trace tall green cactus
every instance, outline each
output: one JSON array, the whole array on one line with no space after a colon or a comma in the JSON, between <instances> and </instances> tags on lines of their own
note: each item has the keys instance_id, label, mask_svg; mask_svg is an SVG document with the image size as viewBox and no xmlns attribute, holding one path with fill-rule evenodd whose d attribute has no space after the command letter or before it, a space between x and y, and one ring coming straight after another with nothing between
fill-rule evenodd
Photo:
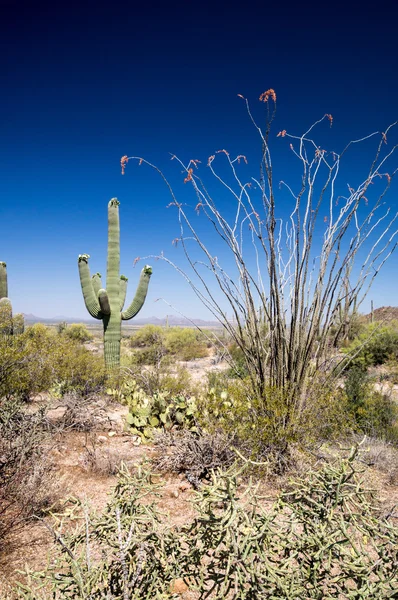
<instances>
[{"instance_id":1,"label":"tall green cactus","mask_svg":"<svg viewBox=\"0 0 398 600\"><path fill-rule=\"evenodd\" d=\"M24 319L22 314L17 314L13 319L12 310L12 306L8 296L8 284L6 262L0 262L0 335L9 335L22 333L24 329Z\"/></svg>"},{"instance_id":2,"label":"tall green cactus","mask_svg":"<svg viewBox=\"0 0 398 600\"><path fill-rule=\"evenodd\" d=\"M127 309L123 311L127 288L127 277L119 275L120 265L120 237L119 214L119 202L115 197L108 203L108 248L106 289L102 287L100 272L91 277L88 264L89 254L79 255L78 261L80 278L86 308L92 317L102 320L104 331L104 346L105 364L109 370L120 365L121 320L130 320L139 312L143 305L146 297L150 278L152 273L152 268L147 265L142 269L138 286L135 297Z\"/></svg>"}]
</instances>

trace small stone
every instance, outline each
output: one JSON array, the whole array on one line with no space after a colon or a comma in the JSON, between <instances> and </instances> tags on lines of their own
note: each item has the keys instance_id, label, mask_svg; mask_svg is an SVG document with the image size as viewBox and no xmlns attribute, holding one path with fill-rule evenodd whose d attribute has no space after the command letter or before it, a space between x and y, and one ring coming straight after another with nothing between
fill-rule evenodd
<instances>
[{"instance_id":1,"label":"small stone","mask_svg":"<svg viewBox=\"0 0 398 600\"><path fill-rule=\"evenodd\" d=\"M185 492L187 490L191 488L191 486L186 482L182 482L178 487L178 488L181 492Z\"/></svg>"},{"instance_id":2,"label":"small stone","mask_svg":"<svg viewBox=\"0 0 398 600\"><path fill-rule=\"evenodd\" d=\"M173 594L181 594L187 591L189 588L182 578L177 578L171 582L170 587L170 593Z\"/></svg>"},{"instance_id":3,"label":"small stone","mask_svg":"<svg viewBox=\"0 0 398 600\"><path fill-rule=\"evenodd\" d=\"M154 484L159 484L161 480L161 475L157 473L151 473L150 478L151 483Z\"/></svg>"},{"instance_id":4,"label":"small stone","mask_svg":"<svg viewBox=\"0 0 398 600\"><path fill-rule=\"evenodd\" d=\"M108 441L106 436L102 435L100 435L97 437L97 441L102 444L107 442Z\"/></svg>"},{"instance_id":5,"label":"small stone","mask_svg":"<svg viewBox=\"0 0 398 600\"><path fill-rule=\"evenodd\" d=\"M176 498L180 497L179 496L179 494L178 490L174 490L170 492L170 496Z\"/></svg>"},{"instance_id":6,"label":"small stone","mask_svg":"<svg viewBox=\"0 0 398 600\"><path fill-rule=\"evenodd\" d=\"M109 431L108 434L109 437L114 437L116 434L116 432L114 431Z\"/></svg>"}]
</instances>

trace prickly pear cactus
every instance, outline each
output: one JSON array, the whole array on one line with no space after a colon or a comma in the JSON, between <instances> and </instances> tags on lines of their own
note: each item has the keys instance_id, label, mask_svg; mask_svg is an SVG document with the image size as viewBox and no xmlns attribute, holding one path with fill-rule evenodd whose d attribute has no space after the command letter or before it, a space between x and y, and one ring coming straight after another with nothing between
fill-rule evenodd
<instances>
[{"instance_id":1,"label":"prickly pear cactus","mask_svg":"<svg viewBox=\"0 0 398 600\"><path fill-rule=\"evenodd\" d=\"M102 287L101 274L97 273L91 277L88 263L89 255L85 254L79 255L78 262L81 285L86 308L92 317L102 320L104 331L104 348L105 362L108 370L120 366L121 321L133 318L141 309L145 300L152 271L151 267L147 265L142 269L135 297L127 309L123 311L127 288L127 278L123 275L119 275L120 265L120 244L119 201L114 197L108 204L108 248L106 288Z\"/></svg>"},{"instance_id":2,"label":"prickly pear cactus","mask_svg":"<svg viewBox=\"0 0 398 600\"><path fill-rule=\"evenodd\" d=\"M22 333L24 330L24 318L22 314L17 314L13 319L11 302L8 297L8 289L7 268L5 262L0 262L0 335L9 335Z\"/></svg>"}]
</instances>

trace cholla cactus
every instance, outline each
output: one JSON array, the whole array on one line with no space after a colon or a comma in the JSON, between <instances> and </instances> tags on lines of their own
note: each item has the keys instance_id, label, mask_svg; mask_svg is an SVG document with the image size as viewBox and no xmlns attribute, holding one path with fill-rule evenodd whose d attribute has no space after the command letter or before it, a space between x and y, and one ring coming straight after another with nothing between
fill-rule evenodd
<instances>
[{"instance_id":1,"label":"cholla cactus","mask_svg":"<svg viewBox=\"0 0 398 600\"><path fill-rule=\"evenodd\" d=\"M8 296L8 289L7 270L5 262L0 262L0 335L9 335L22 333L24 329L24 319L22 314L17 314L13 319L12 312L12 306Z\"/></svg>"},{"instance_id":2,"label":"cholla cactus","mask_svg":"<svg viewBox=\"0 0 398 600\"><path fill-rule=\"evenodd\" d=\"M119 214L119 201L115 197L108 203L108 248L106 289L102 287L101 274L97 273L91 277L88 263L89 255L85 254L79 255L78 261L80 278L86 308L92 317L102 320L104 329L104 349L105 361L107 368L111 369L120 365L121 320L130 320L139 312L143 305L146 297L150 278L152 273L152 268L147 265L142 269L138 286L135 297L127 309L123 311L127 288L127 278L123 275L119 275L120 265L120 237Z\"/></svg>"}]
</instances>

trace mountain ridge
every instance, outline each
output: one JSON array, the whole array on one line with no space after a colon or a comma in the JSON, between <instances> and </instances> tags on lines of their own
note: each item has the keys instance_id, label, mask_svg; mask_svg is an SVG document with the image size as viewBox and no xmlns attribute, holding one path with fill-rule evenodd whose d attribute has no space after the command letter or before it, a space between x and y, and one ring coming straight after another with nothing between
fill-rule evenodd
<instances>
[{"instance_id":1,"label":"mountain ridge","mask_svg":"<svg viewBox=\"0 0 398 600\"><path fill-rule=\"evenodd\" d=\"M217 321L206 320L197 318L186 318L181 316L170 315L160 318L155 316L140 318L136 318L131 321L131 325L141 326L149 324L163 326L167 324L170 326L183 326L187 327L198 326L206 326L221 327L220 323ZM53 317L43 318L30 313L31 314L24 314L25 322L28 324L41 323L56 323L65 322L69 324L76 323L90 324L99 323L99 321L92 319L68 317L64 315L57 315Z\"/></svg>"}]
</instances>

